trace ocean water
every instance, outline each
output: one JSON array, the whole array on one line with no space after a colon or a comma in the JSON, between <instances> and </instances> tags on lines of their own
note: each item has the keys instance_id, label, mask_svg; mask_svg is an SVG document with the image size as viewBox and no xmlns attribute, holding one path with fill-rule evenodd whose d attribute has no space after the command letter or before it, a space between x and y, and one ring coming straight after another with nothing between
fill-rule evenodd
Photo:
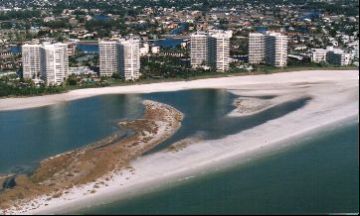
<instances>
[{"instance_id":1,"label":"ocean water","mask_svg":"<svg viewBox=\"0 0 360 216\"><path fill-rule=\"evenodd\" d=\"M244 164L240 164L224 170L210 173L179 184L167 185L161 190L141 195L134 198L85 209L74 213L81 214L208 214L282 214L289 213L293 214L300 213L354 213L359 212L359 190L358 121L335 129L323 131L315 136L306 138L284 152L271 154Z\"/></svg>"},{"instance_id":2,"label":"ocean water","mask_svg":"<svg viewBox=\"0 0 360 216\"><path fill-rule=\"evenodd\" d=\"M221 171L199 176L180 184L166 185L164 189L130 199L86 209L75 213L86 214L105 213L112 214L194 213L298 213L357 212L359 199L358 186L358 121L355 123L324 132L314 137L304 137L304 141L284 152L275 154ZM115 132L127 134L127 130L116 128L116 123L121 120L140 118L144 111L142 100L149 99L165 103L175 107L185 114L181 129L172 137L148 153L160 150L175 142L188 137L200 135L205 139L216 139L251 128L294 111L306 105L311 98L306 98L281 104L263 112L247 117L230 118L225 115L235 108L232 103L236 96L222 89L200 89L183 91L142 94L112 95L98 96L45 107L24 110L0 112L0 173L29 172L36 167L39 161L53 155L77 148L99 140Z\"/></svg>"}]
</instances>

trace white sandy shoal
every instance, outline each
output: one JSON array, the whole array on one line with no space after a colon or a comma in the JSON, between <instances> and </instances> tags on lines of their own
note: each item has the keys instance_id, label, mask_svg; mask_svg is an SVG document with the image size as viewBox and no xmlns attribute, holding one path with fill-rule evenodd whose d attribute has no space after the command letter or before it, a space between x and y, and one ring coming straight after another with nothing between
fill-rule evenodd
<instances>
[{"instance_id":1,"label":"white sandy shoal","mask_svg":"<svg viewBox=\"0 0 360 216\"><path fill-rule=\"evenodd\" d=\"M106 183L110 186L99 188L95 194L91 194L87 191L94 189L92 184L70 190L68 194L46 202L44 198L37 199L36 209L31 209L31 203L27 206L23 206L23 210L11 212L17 214L21 213L32 214L60 213L77 210L84 207L128 197L137 193L141 194L149 188L163 185L167 182L177 181L210 169L214 169L225 164L230 164L236 161L245 161L264 153L282 149L286 146L291 146L296 139L300 140L305 138L321 128L338 125L340 122L352 120L356 122L359 110L358 79L357 72L340 72L341 76L334 72L322 74L316 73L316 81L320 84L312 84L292 85L294 81L289 73L287 76L289 84L285 82L276 83L268 82L268 84L252 84L246 87L245 91L242 84L232 84L231 91L241 95L253 95L274 94L284 94L288 95L301 93L314 98L306 106L277 119L271 120L258 126L218 140L208 140L188 146L182 151L175 153L165 151L141 157L132 163L136 173L125 172L121 175L116 174L112 180ZM300 82L315 81L310 77L304 78L298 74L294 78Z\"/></svg>"},{"instance_id":2,"label":"white sandy shoal","mask_svg":"<svg viewBox=\"0 0 360 216\"><path fill-rule=\"evenodd\" d=\"M66 93L51 95L29 97L17 98L10 98L0 99L0 111L5 110L11 110L31 108L69 101L94 96L108 94L143 93L171 91L205 88L226 88L231 86L248 85L256 85L265 83L276 84L294 82L314 82L327 80L328 81L351 79L358 77L358 71L354 70L343 71L343 70L314 70L310 71L304 71L294 72L278 73L266 75L233 76L229 77L203 79L188 81L167 82L148 84L139 84L123 86L96 88L80 89L71 91Z\"/></svg>"}]
</instances>

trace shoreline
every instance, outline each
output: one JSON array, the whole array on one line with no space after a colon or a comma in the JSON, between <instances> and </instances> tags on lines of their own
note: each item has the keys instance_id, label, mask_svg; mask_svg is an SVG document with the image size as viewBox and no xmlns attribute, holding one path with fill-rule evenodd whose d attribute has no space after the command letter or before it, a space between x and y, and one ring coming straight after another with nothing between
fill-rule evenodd
<instances>
[{"instance_id":1,"label":"shoreline","mask_svg":"<svg viewBox=\"0 0 360 216\"><path fill-rule=\"evenodd\" d=\"M12 177L15 184L10 189L6 189L0 193L0 210L11 213L11 210L16 209L16 211L26 211L30 209L35 209L38 207L34 203L29 207L24 207L27 203L31 202L39 197L44 197L48 200L61 197L73 188L81 187L83 185L92 184L93 187L90 193L95 193L100 184L107 186L107 182L112 178L112 173L122 172L126 170L134 171L130 164L135 159L164 141L173 135L181 126L183 114L176 109L168 105L146 99L143 103L145 107L145 112L143 118L133 120L121 121L116 125L133 130L134 134L124 138L120 136L116 132L97 142L66 152L55 155L40 161L39 165L31 175L19 174Z\"/></svg>"},{"instance_id":2,"label":"shoreline","mask_svg":"<svg viewBox=\"0 0 360 216\"><path fill-rule=\"evenodd\" d=\"M6 111L19 110L53 105L59 103L67 102L80 99L109 94L149 93L158 92L174 91L195 89L208 88L225 88L240 84L245 85L249 85L267 83L271 80L275 83L308 82L307 81L315 82L318 80L324 81L324 78L328 77L328 81L335 81L342 78L342 74L351 74L358 77L358 70L309 70L307 71L297 71L268 74L248 75L211 78L199 79L187 81L175 81L145 84L137 84L121 86L116 86L97 88L89 88L72 90L68 92L59 94L44 95L40 96L24 97L6 98L0 99L0 111Z\"/></svg>"},{"instance_id":3,"label":"shoreline","mask_svg":"<svg viewBox=\"0 0 360 216\"><path fill-rule=\"evenodd\" d=\"M240 154L232 153L232 156L220 157L210 160L204 162L188 168L175 170L175 171L167 173L158 178L145 179L144 181L136 183L125 188L116 185L109 189L92 196L82 197L77 200L66 200L60 201L59 205L54 205L51 207L46 207L32 211L24 212L27 214L69 214L88 208L92 208L113 202L135 198L144 194L165 189L173 186L189 179L213 173L219 170L225 170L234 166L240 166L258 158L274 153L281 153L282 149L292 146L291 140L295 140L300 139L304 136L310 136L330 128L336 128L340 125L346 124L350 121L356 121L355 119L356 115L349 115L344 118L333 120L329 122L297 133L292 135L286 136L273 142L267 146L261 146L255 149L244 152ZM149 189L148 185L156 185L150 189ZM210 170L215 167L215 171ZM116 179L114 183L116 184Z\"/></svg>"},{"instance_id":4,"label":"shoreline","mask_svg":"<svg viewBox=\"0 0 360 216\"><path fill-rule=\"evenodd\" d=\"M319 127L314 130L298 134L275 142L278 145L267 148L263 148L256 151L246 153L242 155L235 155L232 157L221 159L218 161L207 163L197 167L193 167L178 173L172 173L160 180L162 185L159 185L159 179L154 179L143 183L143 185L134 186L125 194L121 194L114 192L113 194L103 195L103 197L94 197L93 200L84 201L84 207L79 208L78 206L67 206L68 211L63 211L60 206L59 209L54 208L50 211L46 211L37 213L35 214L44 214L53 213L58 214L75 213L90 208L96 208L106 204L133 199L142 195L171 188L181 184L186 184L186 181L208 175L216 174L216 172L229 170L234 167L244 166L251 161L255 161L261 158L274 154L280 154L289 150L290 149L283 149L292 146L291 141L297 140L303 136L314 136L315 134L335 128L342 127L351 121L352 123L356 121L354 118L356 116L351 116ZM98 200L102 201L92 205L87 204ZM154 185L158 185L148 190L148 185ZM295 146L301 145L300 143Z\"/></svg>"},{"instance_id":5,"label":"shoreline","mask_svg":"<svg viewBox=\"0 0 360 216\"><path fill-rule=\"evenodd\" d=\"M222 78L210 83L213 88L223 88L239 97L244 96L275 95L280 99L273 99L276 103L281 102L284 97L289 99L300 94L309 96L313 98L303 107L279 118L268 121L262 124L216 140L203 140L190 144L178 151L163 151L141 156L130 163L134 171L127 171L121 174L113 172L114 178L108 182L109 187L100 187L95 194L83 193L92 188L91 184L78 187L71 189L69 193L47 202L42 196L34 201L41 206L37 209L32 209L30 202L25 208L26 212L13 210L13 214L50 214L72 212L91 206L101 205L105 201L110 202L126 198L146 192L151 185L158 189L162 185L185 180L199 173L205 173L212 169L219 169L239 162L243 163L271 152L278 151L296 144L294 141L303 139L328 127L335 127L343 122L352 121L358 116L359 109L358 102L358 73L350 71L345 73L325 72L288 74L277 76L262 76L258 79L252 78L230 80ZM195 88L202 88L209 80L197 82ZM166 91L166 87L162 86L161 90ZM188 90L191 86L182 86ZM178 85L172 88L180 88ZM359 122L358 118L354 121Z\"/></svg>"}]
</instances>

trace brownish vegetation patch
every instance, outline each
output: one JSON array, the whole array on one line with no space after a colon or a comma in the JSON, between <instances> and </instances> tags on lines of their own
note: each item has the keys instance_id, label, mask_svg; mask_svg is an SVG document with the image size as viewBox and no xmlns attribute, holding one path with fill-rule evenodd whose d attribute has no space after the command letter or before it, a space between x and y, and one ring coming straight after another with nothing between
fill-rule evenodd
<instances>
[{"instance_id":1,"label":"brownish vegetation patch","mask_svg":"<svg viewBox=\"0 0 360 216\"><path fill-rule=\"evenodd\" d=\"M175 153L180 151L184 149L191 144L193 144L199 142L202 138L200 137L195 137L191 138L187 138L179 141L169 146L166 150L166 151Z\"/></svg>"},{"instance_id":2,"label":"brownish vegetation patch","mask_svg":"<svg viewBox=\"0 0 360 216\"><path fill-rule=\"evenodd\" d=\"M94 182L112 171L123 169L130 167L130 161L143 154L171 136L180 127L183 116L181 112L170 106L151 101L144 101L145 109L144 118L131 121L120 122L118 126L132 129L135 133L128 137L122 138L116 133L98 142L83 148L78 149L49 158L41 162L39 166L32 175L28 176L23 175L16 177L16 185L14 188L5 190L0 193L0 208L5 209L12 207L19 206L40 195L46 195L55 198L59 197L67 190L78 185ZM97 192L94 190L91 193ZM100 187L98 185L94 188Z\"/></svg>"}]
</instances>

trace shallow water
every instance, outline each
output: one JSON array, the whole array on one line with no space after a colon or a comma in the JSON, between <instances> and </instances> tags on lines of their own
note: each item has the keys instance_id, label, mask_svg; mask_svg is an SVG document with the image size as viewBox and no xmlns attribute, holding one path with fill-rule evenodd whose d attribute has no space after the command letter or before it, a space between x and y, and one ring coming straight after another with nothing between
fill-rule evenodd
<instances>
[{"instance_id":1,"label":"shallow water","mask_svg":"<svg viewBox=\"0 0 360 216\"><path fill-rule=\"evenodd\" d=\"M301 144L280 154L275 154L219 172L193 178L184 184L176 185L167 185L165 189L128 200L84 210L76 213L96 214L139 213L143 214L168 213L303 213L357 212L359 208L358 177L358 122L354 124L340 127L335 130L326 131L314 137L305 137ZM119 120L140 118L144 110L141 100L149 99L165 103L173 106L185 114L182 128L172 137L157 147L151 152L160 150L172 143L187 137L201 134L204 139L217 139L258 125L270 120L283 116L304 106L310 98L305 98L279 105L268 110L251 116L235 118L229 118L225 115L234 109L233 100L238 97L222 89L203 89L197 90L143 94L113 95L99 96L45 107L16 111L8 111L0 112L0 173L29 170L37 165L39 161L47 157L89 144L120 130L115 126ZM128 132L120 129L124 133Z\"/></svg>"},{"instance_id":2,"label":"shallow water","mask_svg":"<svg viewBox=\"0 0 360 216\"><path fill-rule=\"evenodd\" d=\"M359 211L358 130L359 122L333 129L324 131L312 137L307 137L284 152L272 154L262 158L203 176L193 178L180 184L165 186L165 189L139 196L129 200L124 200L83 210L75 213L84 214L183 214L236 214L255 213L259 214L292 213L353 213Z\"/></svg>"},{"instance_id":3,"label":"shallow water","mask_svg":"<svg viewBox=\"0 0 360 216\"><path fill-rule=\"evenodd\" d=\"M47 157L83 146L101 139L118 130L116 123L123 119L135 119L141 117L143 113L143 108L140 97L136 95L123 96L105 96L89 98L45 107L16 111L4 112L0 112L0 135L1 139L0 144L0 172L10 172L32 168L41 160Z\"/></svg>"},{"instance_id":4,"label":"shallow water","mask_svg":"<svg viewBox=\"0 0 360 216\"><path fill-rule=\"evenodd\" d=\"M119 130L116 124L119 120L141 118L144 111L144 107L141 102L145 99L155 100L175 107L185 114L182 126L175 135L154 149L150 153L160 150L177 141L192 136L200 135L205 139L215 139L253 127L291 112L305 105L309 98L299 100L279 105L268 110L252 116L237 118L229 118L225 115L235 108L232 104L236 96L222 89L202 89L200 90L192 90L145 94L111 95L99 96L38 108L16 111L10 111L0 112L0 173L31 171L39 161L47 157L83 146L99 140ZM121 132L125 133L124 129L120 129Z\"/></svg>"}]
</instances>

